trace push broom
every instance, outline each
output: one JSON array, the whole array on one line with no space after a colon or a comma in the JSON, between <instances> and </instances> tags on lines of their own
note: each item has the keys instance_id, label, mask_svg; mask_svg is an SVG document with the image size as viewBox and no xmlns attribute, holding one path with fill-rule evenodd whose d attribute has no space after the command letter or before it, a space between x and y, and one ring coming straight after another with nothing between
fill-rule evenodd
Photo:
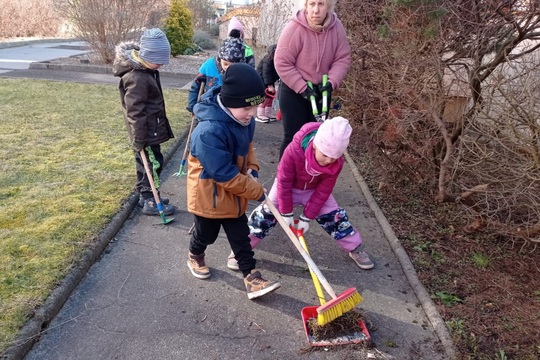
<instances>
[{"instance_id":1,"label":"push broom","mask_svg":"<svg viewBox=\"0 0 540 360\"><path fill-rule=\"evenodd\" d=\"M268 206L274 216L302 256L307 263L309 267L314 273L326 291L333 299L320 306L316 310L318 315L317 317L318 325L322 326L331 322L352 309L362 301L362 297L355 288L349 288L341 294L337 295L309 255L305 250L291 229L271 201L267 198L265 202Z\"/></svg>"}]
</instances>

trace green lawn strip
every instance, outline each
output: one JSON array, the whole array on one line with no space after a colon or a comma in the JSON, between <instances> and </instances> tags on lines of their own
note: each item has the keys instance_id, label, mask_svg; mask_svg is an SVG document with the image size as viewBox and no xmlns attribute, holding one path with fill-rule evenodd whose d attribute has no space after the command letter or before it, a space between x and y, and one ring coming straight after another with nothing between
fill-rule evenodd
<instances>
[{"instance_id":1,"label":"green lawn strip","mask_svg":"<svg viewBox=\"0 0 540 360\"><path fill-rule=\"evenodd\" d=\"M127 137L117 87L113 85L100 85L13 79L0 79L0 223L0 325L0 353L7 348L36 306L40 305L74 264L84 249L118 211L133 189L135 178L134 156ZM188 93L177 90L164 89L168 114L175 136L180 135L190 121L189 114L184 109ZM172 140L163 145L163 152L173 144Z\"/></svg>"}]
</instances>

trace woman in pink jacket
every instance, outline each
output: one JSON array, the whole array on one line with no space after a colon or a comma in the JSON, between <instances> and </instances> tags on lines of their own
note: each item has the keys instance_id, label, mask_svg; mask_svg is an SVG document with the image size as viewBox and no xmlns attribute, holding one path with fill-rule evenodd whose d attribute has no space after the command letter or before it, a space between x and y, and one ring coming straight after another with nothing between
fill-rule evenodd
<instances>
[{"instance_id":1,"label":"woman in pink jacket","mask_svg":"<svg viewBox=\"0 0 540 360\"><path fill-rule=\"evenodd\" d=\"M347 119L340 117L336 117L322 122L313 122L306 124L297 132L292 141L286 149L278 166L276 179L267 197L276 206L289 225L294 224L293 211L294 207L301 205L303 210L296 227L306 232L309 228L310 221L315 219L343 250L347 251L349 255L362 270L372 269L375 265L363 249L362 238L356 229L350 224L346 211L338 205L332 194L333 189L344 165L343 155L348 145L352 129ZM253 249L269 232L276 225L276 221L266 205L260 205L249 216L250 237ZM227 265L230 269L237 270L238 266L232 252L228 259Z\"/></svg>"},{"instance_id":2,"label":"woman in pink jacket","mask_svg":"<svg viewBox=\"0 0 540 360\"><path fill-rule=\"evenodd\" d=\"M278 74L282 81L279 93L280 105L284 134L280 150L280 158L295 134L305 123L315 121L309 99L312 94L320 101L322 91L327 90L329 95L328 104L330 104L332 90L337 89L343 81L349 69L351 62L351 52L345 31L341 22L333 11L336 0L305 0L304 8L298 11L291 21L285 27L278 41L275 56L275 66ZM322 81L323 75L328 75L329 80L324 87ZM309 80L313 85L313 89L306 85ZM322 106L319 102L319 113Z\"/></svg>"}]
</instances>

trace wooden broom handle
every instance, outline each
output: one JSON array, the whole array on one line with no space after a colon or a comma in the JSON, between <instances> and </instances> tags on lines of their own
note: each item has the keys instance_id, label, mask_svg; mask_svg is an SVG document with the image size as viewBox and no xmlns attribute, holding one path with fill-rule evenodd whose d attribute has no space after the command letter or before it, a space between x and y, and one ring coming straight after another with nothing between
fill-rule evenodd
<instances>
[{"instance_id":1,"label":"wooden broom handle","mask_svg":"<svg viewBox=\"0 0 540 360\"><path fill-rule=\"evenodd\" d=\"M316 275L320 282L323 286L328 294L334 299L338 297L328 282L309 255L305 250L293 232L287 224L277 209L273 204L267 197L265 203L270 209L272 213L281 226L302 256L307 263L311 269Z\"/></svg>"}]
</instances>

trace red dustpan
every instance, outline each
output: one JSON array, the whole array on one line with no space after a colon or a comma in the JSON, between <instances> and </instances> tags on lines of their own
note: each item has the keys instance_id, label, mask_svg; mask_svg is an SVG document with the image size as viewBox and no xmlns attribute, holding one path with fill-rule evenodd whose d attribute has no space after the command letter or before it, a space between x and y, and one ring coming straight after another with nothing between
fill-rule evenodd
<instances>
[{"instance_id":1,"label":"red dustpan","mask_svg":"<svg viewBox=\"0 0 540 360\"><path fill-rule=\"evenodd\" d=\"M370 335L364 322L360 318L358 321L361 331L356 331L335 337L331 339L324 339L316 340L310 330L308 325L309 319L316 319L318 315L317 310L318 306L307 306L302 309L301 313L307 340L311 346L331 346L351 344L355 344L363 342L369 342L371 339Z\"/></svg>"},{"instance_id":2,"label":"red dustpan","mask_svg":"<svg viewBox=\"0 0 540 360\"><path fill-rule=\"evenodd\" d=\"M311 346L329 346L350 344L354 344L369 341L371 340L369 333L365 324L362 319L358 319L359 329L356 327L350 331L342 334L336 335L336 337L328 339L321 339L317 340L310 330L309 324L309 320L313 319L317 320L319 314L317 313L318 306L307 306L302 309L301 313L303 321L305 333L308 341ZM323 306L326 301L318 279L310 269L310 271L319 300ZM291 226L291 229L298 239L305 250L308 251L306 242L303 235L303 231L297 229Z\"/></svg>"}]
</instances>

